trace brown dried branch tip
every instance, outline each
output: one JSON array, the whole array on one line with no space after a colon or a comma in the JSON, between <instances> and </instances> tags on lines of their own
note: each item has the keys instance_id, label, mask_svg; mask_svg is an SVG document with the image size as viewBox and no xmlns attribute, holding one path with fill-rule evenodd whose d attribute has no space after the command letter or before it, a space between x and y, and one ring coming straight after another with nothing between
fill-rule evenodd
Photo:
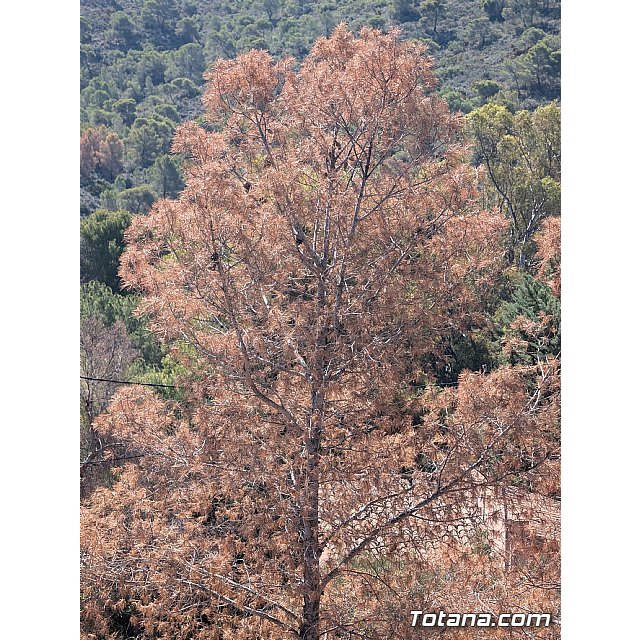
<instances>
[{"instance_id":1,"label":"brown dried branch tip","mask_svg":"<svg viewBox=\"0 0 640 640\"><path fill-rule=\"evenodd\" d=\"M145 298L141 310L152 318L152 329L170 344L193 372L182 406L165 403L147 389L123 389L96 425L100 432L127 444L132 460L120 469L113 487L96 490L82 510L83 628L87 638L408 638L435 631L410 625L412 609L461 611L548 611L557 616L557 533L538 505L553 515L558 488L558 363L541 361L536 369L502 368L488 375L465 374L458 388L443 392L415 387L424 358L435 354L445 335L480 323L480 301L502 267L497 248L506 223L499 215L478 209L473 172L466 164L460 122L430 90L437 84L423 47L365 28L357 38L340 25L331 37L319 40L297 73L288 59L274 62L266 52L254 51L212 66L204 99L211 131L189 122L178 131L173 149L189 158L184 191L176 201L159 201L148 216L137 216L128 232L120 275ZM483 629L439 629L451 637L482 638ZM525 630L541 638L557 638L557 627ZM523 630L493 628L487 637L518 636Z\"/></svg>"}]
</instances>

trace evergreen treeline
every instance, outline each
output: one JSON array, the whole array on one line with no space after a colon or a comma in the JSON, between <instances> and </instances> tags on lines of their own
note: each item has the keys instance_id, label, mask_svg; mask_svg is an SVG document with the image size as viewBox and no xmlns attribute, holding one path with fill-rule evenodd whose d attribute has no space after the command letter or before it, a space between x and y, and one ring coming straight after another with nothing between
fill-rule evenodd
<instances>
[{"instance_id":1,"label":"evergreen treeline","mask_svg":"<svg viewBox=\"0 0 640 640\"><path fill-rule=\"evenodd\" d=\"M559 0L391 0L347 0L343 2L295 0L238 0L216 1L194 0L85 0L81 10L81 101L82 157L81 213L85 216L97 209L146 211L155 197L175 195L182 186L177 160L168 155L176 124L199 115L203 71L217 58L231 58L252 48L264 48L275 56L289 55L301 60L317 37L328 34L342 20L353 30L368 26L386 30L400 26L404 38L426 42L435 58L441 93L453 109L468 112L489 101L507 106L511 110L530 109L559 97Z\"/></svg>"}]
</instances>

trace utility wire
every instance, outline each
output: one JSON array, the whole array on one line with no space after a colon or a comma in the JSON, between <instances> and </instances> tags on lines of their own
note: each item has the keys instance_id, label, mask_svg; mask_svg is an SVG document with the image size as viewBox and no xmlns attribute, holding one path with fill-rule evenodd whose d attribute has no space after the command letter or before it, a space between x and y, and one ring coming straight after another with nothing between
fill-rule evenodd
<instances>
[{"instance_id":1,"label":"utility wire","mask_svg":"<svg viewBox=\"0 0 640 640\"><path fill-rule=\"evenodd\" d=\"M110 379L100 378L85 376L81 375L80 378L85 380L107 382L119 384L125 384L146 386L168 388L180 388L175 385L171 385L155 383L149 383L130 381L126 381Z\"/></svg>"},{"instance_id":2,"label":"utility wire","mask_svg":"<svg viewBox=\"0 0 640 640\"><path fill-rule=\"evenodd\" d=\"M80 375L80 378L85 380L94 381L109 382L119 384L126 384L146 386L166 388L183 388L178 386L155 383L149 383L130 381L126 381L110 379L85 376ZM427 383L423 386L435 387L454 386L459 386L458 380L453 382Z\"/></svg>"}]
</instances>

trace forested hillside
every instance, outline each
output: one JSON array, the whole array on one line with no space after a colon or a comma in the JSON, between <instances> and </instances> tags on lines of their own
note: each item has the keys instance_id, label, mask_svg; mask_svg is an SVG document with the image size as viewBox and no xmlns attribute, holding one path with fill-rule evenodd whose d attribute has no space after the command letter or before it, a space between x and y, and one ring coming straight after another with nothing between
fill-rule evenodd
<instances>
[{"instance_id":1,"label":"forested hillside","mask_svg":"<svg viewBox=\"0 0 640 640\"><path fill-rule=\"evenodd\" d=\"M81 82L82 172L81 213L85 216L96 209L146 211L155 197L175 195L181 186L177 161L168 155L176 123L201 115L200 97L205 69L218 58L230 58L252 48L263 48L278 57L288 54L301 61L319 35L328 35L341 20L355 31L366 25L381 29L402 28L402 37L426 43L435 60L440 85L438 89L454 110L469 111L491 100L512 110L535 107L559 97L559 2L555 0L430 0L419 2L410 0L325 2L257 0L215 1L189 0L102 1L86 0L81 6Z\"/></svg>"},{"instance_id":2,"label":"forested hillside","mask_svg":"<svg viewBox=\"0 0 640 640\"><path fill-rule=\"evenodd\" d=\"M430 599L451 610L473 610L479 594L501 610L558 611L559 574L556 513L559 491L560 231L560 0L360 0L311 2L304 0L84 0L81 7L80 211L81 325L81 466L83 509L83 632L87 638L313 638L342 638L406 638L404 603ZM502 534L485 518L490 506L503 514ZM429 539L434 556L414 557L416 541ZM552 515L532 525L531 504ZM534 635L551 640L560 636L555 628Z\"/></svg>"}]
</instances>

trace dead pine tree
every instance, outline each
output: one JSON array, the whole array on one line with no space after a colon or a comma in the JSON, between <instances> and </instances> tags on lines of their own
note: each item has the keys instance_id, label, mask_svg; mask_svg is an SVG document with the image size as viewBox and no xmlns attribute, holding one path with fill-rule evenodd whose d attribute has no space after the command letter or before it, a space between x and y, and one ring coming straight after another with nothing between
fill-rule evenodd
<instances>
[{"instance_id":1,"label":"dead pine tree","mask_svg":"<svg viewBox=\"0 0 640 640\"><path fill-rule=\"evenodd\" d=\"M129 443L136 456L111 489L96 491L83 510L84 629L93 633L116 633L126 622L127 632L176 638L406 638L412 588L427 575L428 549L445 535L450 522L470 519L461 496L472 503L479 489L519 475L540 473L556 441L541 434L541 424L553 423L550 395L543 390L535 407L531 393L552 378L516 370L495 379L482 412L453 419L456 407L429 412L435 393L416 393L423 354L436 353L444 335L479 322L482 295L502 266L497 246L506 226L502 216L478 209L474 171L467 165L461 122L433 92L436 80L424 48L368 28L357 37L340 25L329 38L320 38L297 72L288 58L275 63L265 51L254 51L212 66L205 95L207 129L188 122L177 133L173 150L186 158L185 189L176 200L160 200L147 216L137 216L127 233L128 246L121 260L121 278L144 297L141 307L153 330L193 374L185 383L185 406L164 402L147 389L122 389L98 427Z\"/></svg>"}]
</instances>

